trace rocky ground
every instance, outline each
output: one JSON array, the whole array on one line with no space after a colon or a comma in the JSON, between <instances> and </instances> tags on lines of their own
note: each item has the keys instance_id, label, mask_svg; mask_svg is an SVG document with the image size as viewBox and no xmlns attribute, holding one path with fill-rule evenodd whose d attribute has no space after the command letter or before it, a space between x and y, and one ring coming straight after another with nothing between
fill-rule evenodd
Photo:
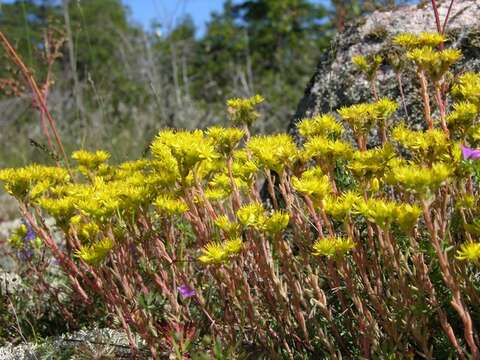
<instances>
[{"instance_id":1,"label":"rocky ground","mask_svg":"<svg viewBox=\"0 0 480 360\"><path fill-rule=\"evenodd\" d=\"M56 338L48 340L39 345L31 344L24 344L15 346L9 345L0 347L0 360L29 360L52 359L68 359L72 358L81 359L132 359L127 340L123 332L110 329L91 329L89 330L82 330L72 334L66 334Z\"/></svg>"}]
</instances>

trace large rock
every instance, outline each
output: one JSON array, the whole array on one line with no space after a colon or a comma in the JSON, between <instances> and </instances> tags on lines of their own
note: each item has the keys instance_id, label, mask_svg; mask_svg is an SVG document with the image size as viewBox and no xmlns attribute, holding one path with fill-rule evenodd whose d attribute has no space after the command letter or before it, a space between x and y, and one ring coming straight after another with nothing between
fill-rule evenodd
<instances>
[{"instance_id":1,"label":"large rock","mask_svg":"<svg viewBox=\"0 0 480 360\"><path fill-rule=\"evenodd\" d=\"M328 51L321 57L315 73L307 87L305 93L289 126L289 131L297 137L295 125L299 120L319 114L334 111L343 106L372 100L369 84L365 78L358 73L351 61L352 56L361 54L380 53L386 57L392 48L390 41L393 35L403 32L409 32L436 31L435 19L431 4L429 0L422 5L404 6L392 11L378 11L357 21L346 28L344 32L337 35ZM446 33L449 40L447 46L461 49L464 55L456 70L461 72L469 70L480 71L480 0L455 0ZM420 98L418 81L413 69L408 69L402 76L409 123L418 128L424 125L422 105L418 102ZM377 80L380 96L385 96L401 103L401 97L397 80L391 66L386 62L380 68ZM439 13L443 23L450 1L446 1L440 4ZM395 121L406 118L405 113L401 108L396 114Z\"/></svg>"}]
</instances>

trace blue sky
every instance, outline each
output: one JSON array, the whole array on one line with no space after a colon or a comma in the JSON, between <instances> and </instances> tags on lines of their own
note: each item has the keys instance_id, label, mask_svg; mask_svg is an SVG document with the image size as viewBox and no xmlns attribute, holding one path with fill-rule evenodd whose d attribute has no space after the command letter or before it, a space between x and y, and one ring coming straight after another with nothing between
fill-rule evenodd
<instances>
[{"instance_id":1,"label":"blue sky","mask_svg":"<svg viewBox=\"0 0 480 360\"><path fill-rule=\"evenodd\" d=\"M149 30L152 19L164 24L167 31L175 22L175 20L187 14L192 16L199 32L201 34L205 27L205 23L209 18L211 12L216 11L221 11L223 7L223 0L123 0L124 4L128 5L132 11L132 19L136 22L141 24ZM322 0L314 0L312 1L319 4Z\"/></svg>"},{"instance_id":2,"label":"blue sky","mask_svg":"<svg viewBox=\"0 0 480 360\"><path fill-rule=\"evenodd\" d=\"M166 30L174 24L175 20L187 14L192 16L200 32L204 29L205 22L207 21L211 12L216 11L221 11L223 4L223 0L123 0L124 3L129 6L132 11L132 17L134 21L143 25L148 29L152 20L156 20L164 24L167 28Z\"/></svg>"}]
</instances>

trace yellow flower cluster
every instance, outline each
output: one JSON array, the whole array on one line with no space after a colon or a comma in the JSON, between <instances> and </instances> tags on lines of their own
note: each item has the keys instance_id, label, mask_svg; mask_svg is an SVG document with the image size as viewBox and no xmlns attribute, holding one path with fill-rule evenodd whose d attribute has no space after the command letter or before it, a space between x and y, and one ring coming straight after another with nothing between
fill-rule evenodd
<instances>
[{"instance_id":1,"label":"yellow flower cluster","mask_svg":"<svg viewBox=\"0 0 480 360\"><path fill-rule=\"evenodd\" d=\"M298 157L298 150L291 136L284 134L277 134L279 135L261 136L256 136L250 139L246 145L247 149L251 152L254 158L262 168L273 170L280 173L287 167L291 166Z\"/></svg>"},{"instance_id":2,"label":"yellow flower cluster","mask_svg":"<svg viewBox=\"0 0 480 360\"><path fill-rule=\"evenodd\" d=\"M311 137L305 144L301 155L304 160L314 159L323 160L328 162L332 162L336 160L348 160L353 156L354 150L350 143L340 140L331 140L327 138L319 136Z\"/></svg>"},{"instance_id":3,"label":"yellow flower cluster","mask_svg":"<svg viewBox=\"0 0 480 360\"><path fill-rule=\"evenodd\" d=\"M240 224L247 228L253 228L260 231L264 231L270 234L275 234L281 232L287 227L290 219L288 213L281 211L273 211L268 217L261 203L252 203L242 206L237 212L237 217Z\"/></svg>"},{"instance_id":4,"label":"yellow flower cluster","mask_svg":"<svg viewBox=\"0 0 480 360\"><path fill-rule=\"evenodd\" d=\"M319 201L321 200L331 193L332 189L329 177L323 174L323 171L318 167L314 167L305 171L300 178L294 177L292 179L292 184L295 190L302 194L310 196L314 201Z\"/></svg>"},{"instance_id":5,"label":"yellow flower cluster","mask_svg":"<svg viewBox=\"0 0 480 360\"><path fill-rule=\"evenodd\" d=\"M297 127L299 132L303 137L308 138L319 136L330 138L336 138L341 135L344 131L343 126L337 121L333 115L329 114L325 114L321 115L318 115L312 118L304 119L298 123Z\"/></svg>"},{"instance_id":6,"label":"yellow flower cluster","mask_svg":"<svg viewBox=\"0 0 480 360\"><path fill-rule=\"evenodd\" d=\"M273 212L266 220L263 227L266 232L270 234L276 234L282 232L288 225L290 218L289 214L287 212L281 211L273 211Z\"/></svg>"},{"instance_id":7,"label":"yellow flower cluster","mask_svg":"<svg viewBox=\"0 0 480 360\"><path fill-rule=\"evenodd\" d=\"M182 200L178 199L174 199L171 195L162 194L157 197L154 203L157 210L162 213L172 216L173 215L180 215L188 211L188 207L186 203Z\"/></svg>"},{"instance_id":8,"label":"yellow flower cluster","mask_svg":"<svg viewBox=\"0 0 480 360\"><path fill-rule=\"evenodd\" d=\"M199 261L205 264L209 265L211 264L216 265L220 265L226 263L231 257L236 255L240 253L243 247L243 241L239 238L234 238L223 243L213 242L206 245L202 250L202 254L199 258Z\"/></svg>"},{"instance_id":9,"label":"yellow flower cluster","mask_svg":"<svg viewBox=\"0 0 480 360\"><path fill-rule=\"evenodd\" d=\"M240 150L234 151L233 157L234 161L233 162L232 170L234 177L240 180L246 184L250 185L254 179L256 174L258 170L258 166L256 162L251 159L248 152L244 149Z\"/></svg>"},{"instance_id":10,"label":"yellow flower cluster","mask_svg":"<svg viewBox=\"0 0 480 360\"><path fill-rule=\"evenodd\" d=\"M237 217L239 221L243 226L247 227L251 227L259 229L262 227L266 219L265 213L265 209L263 208L262 204L258 203L252 203L242 206L237 212Z\"/></svg>"},{"instance_id":11,"label":"yellow flower cluster","mask_svg":"<svg viewBox=\"0 0 480 360\"><path fill-rule=\"evenodd\" d=\"M34 164L28 166L16 169L6 169L0 170L0 181L4 181L4 188L6 192L18 198L23 199L29 198L34 199L46 192L52 187L69 182L70 178L67 170L59 167L51 167Z\"/></svg>"},{"instance_id":12,"label":"yellow flower cluster","mask_svg":"<svg viewBox=\"0 0 480 360\"><path fill-rule=\"evenodd\" d=\"M400 204L392 201L388 201L380 199L370 199L366 200L358 201L355 206L356 211L363 216L369 221L378 225L382 228L388 228L391 224L396 223L404 230L408 231L413 228L422 212L421 208L415 205L405 204Z\"/></svg>"},{"instance_id":13,"label":"yellow flower cluster","mask_svg":"<svg viewBox=\"0 0 480 360\"><path fill-rule=\"evenodd\" d=\"M419 69L423 70L435 81L439 81L452 65L459 61L462 55L461 51L456 49L448 49L437 51L430 47L424 47L418 48L412 50L407 53L407 58L415 63Z\"/></svg>"},{"instance_id":14,"label":"yellow flower cluster","mask_svg":"<svg viewBox=\"0 0 480 360\"><path fill-rule=\"evenodd\" d=\"M239 98L231 99L227 101L227 109L231 117L232 123L239 125L244 124L250 126L258 119L259 115L255 108L265 100L261 95L256 95L252 97L245 99Z\"/></svg>"},{"instance_id":15,"label":"yellow flower cluster","mask_svg":"<svg viewBox=\"0 0 480 360\"><path fill-rule=\"evenodd\" d=\"M391 144L387 143L383 147L379 148L370 149L366 151L356 151L353 155L353 160L346 166L359 181L364 181L373 178L382 178L387 170L390 168L392 161L396 156L395 150Z\"/></svg>"},{"instance_id":16,"label":"yellow flower cluster","mask_svg":"<svg viewBox=\"0 0 480 360\"><path fill-rule=\"evenodd\" d=\"M465 101L461 101L453 104L453 111L448 115L447 120L450 131L458 134L463 137L467 134L470 129L474 124L474 122L478 115L478 109L476 105L472 103Z\"/></svg>"},{"instance_id":17,"label":"yellow flower cluster","mask_svg":"<svg viewBox=\"0 0 480 360\"><path fill-rule=\"evenodd\" d=\"M239 236L240 232L240 224L239 224L235 222L231 222L227 216L226 215L222 215L217 218L214 223L220 229L230 238L234 237Z\"/></svg>"},{"instance_id":18,"label":"yellow flower cluster","mask_svg":"<svg viewBox=\"0 0 480 360\"><path fill-rule=\"evenodd\" d=\"M93 243L89 245L82 246L80 249L75 252L75 256L81 259L86 263L90 265L98 265L107 257L114 246L114 242L109 238L105 238L101 240Z\"/></svg>"},{"instance_id":19,"label":"yellow flower cluster","mask_svg":"<svg viewBox=\"0 0 480 360\"><path fill-rule=\"evenodd\" d=\"M232 152L238 145L245 135L245 133L242 129L234 128L212 127L207 130L206 134L208 138L212 139L215 150L222 154L226 156L231 154Z\"/></svg>"},{"instance_id":20,"label":"yellow flower cluster","mask_svg":"<svg viewBox=\"0 0 480 360\"><path fill-rule=\"evenodd\" d=\"M100 170L101 165L102 165L110 158L110 154L105 151L101 151L91 152L84 150L79 150L74 152L73 152L71 157L78 163L79 171L86 175L88 175L90 171Z\"/></svg>"},{"instance_id":21,"label":"yellow flower cluster","mask_svg":"<svg viewBox=\"0 0 480 360\"><path fill-rule=\"evenodd\" d=\"M457 254L456 259L472 262L479 264L478 263L480 259L480 243L476 242L468 242L461 245L459 251L458 249Z\"/></svg>"},{"instance_id":22,"label":"yellow flower cluster","mask_svg":"<svg viewBox=\"0 0 480 360\"><path fill-rule=\"evenodd\" d=\"M439 158L449 150L449 141L447 135L442 131L438 129L431 129L424 132L410 130L403 124L401 124L392 130L392 138L399 143L412 154L416 162L421 163L429 161L430 163Z\"/></svg>"},{"instance_id":23,"label":"yellow flower cluster","mask_svg":"<svg viewBox=\"0 0 480 360\"><path fill-rule=\"evenodd\" d=\"M345 256L348 252L355 248L355 245L351 238L335 237L327 237L316 241L313 246L313 255L318 256L324 256L328 258L341 258Z\"/></svg>"},{"instance_id":24,"label":"yellow flower cluster","mask_svg":"<svg viewBox=\"0 0 480 360\"><path fill-rule=\"evenodd\" d=\"M407 49L412 49L422 47L431 47L433 48L438 46L446 41L445 36L437 32L433 33L427 32L423 32L419 34L409 33L401 33L395 36L392 41L394 45L397 45Z\"/></svg>"},{"instance_id":25,"label":"yellow flower cluster","mask_svg":"<svg viewBox=\"0 0 480 360\"><path fill-rule=\"evenodd\" d=\"M458 80L452 87L452 95L461 101L466 101L471 103L475 105L480 112L480 73L467 72L459 76Z\"/></svg>"},{"instance_id":26,"label":"yellow flower cluster","mask_svg":"<svg viewBox=\"0 0 480 360\"><path fill-rule=\"evenodd\" d=\"M264 171L275 171L282 177L284 189L297 201L303 196L335 219L344 221L353 216L361 216L385 229L394 223L407 232L414 227L422 210L414 204L392 202L382 199L382 187L390 185L423 200L428 199L442 185L452 181L459 174L461 154L459 145L452 141L440 130L412 131L402 124L393 129L391 138L409 153L409 160L404 159L389 141L381 147L357 150L343 138L344 128L334 115L325 114L302 120L297 129L307 140L300 150L290 135L253 136L244 142L247 129L215 127L205 130L161 130L151 145L151 158L111 165L106 163L110 156L107 152L76 151L72 156L78 164L71 174L64 168L33 165L17 169L0 170L0 177L7 191L29 206L35 206L56 219L58 227L77 236L83 246L77 253L78 257L91 264L99 264L114 247L115 241L107 237L112 233L122 239L126 224L140 214L155 214L154 221L167 217L189 218L196 208L209 203L215 210L230 205L232 194L238 190L242 201L255 198L249 193ZM289 227L290 214L279 210L267 212L261 203L250 202L233 212L208 222L207 227L215 230L213 239L227 239L224 243L213 242L204 247L200 261L209 264L225 263L233 255L239 253L243 245L240 239L242 230L253 229L272 237ZM480 87L480 77L473 73L461 76L453 89L458 100L448 116L448 123L469 141L480 140L480 129L476 133ZM387 98L378 101L342 108L338 112L356 134L367 135L372 125L385 125L397 109L397 104ZM329 256L344 254L354 247L350 239L329 238L315 244L315 254ZM255 107L264 99L255 97L250 99L235 99L229 102L230 111L243 119L241 124L248 124L247 118L255 112ZM341 164L348 176L353 175L350 188L339 195L333 189L342 189L332 176ZM422 44L435 42L424 34ZM368 201L363 198L364 194L372 196Z\"/></svg>"},{"instance_id":27,"label":"yellow flower cluster","mask_svg":"<svg viewBox=\"0 0 480 360\"><path fill-rule=\"evenodd\" d=\"M418 165L410 163L392 167L391 172L386 177L386 181L391 184L395 185L406 191L411 192L417 195L421 198L426 198L436 191L440 186L448 181L454 170L452 166L445 163L437 162L431 165L431 167Z\"/></svg>"},{"instance_id":28,"label":"yellow flower cluster","mask_svg":"<svg viewBox=\"0 0 480 360\"><path fill-rule=\"evenodd\" d=\"M357 104L339 109L338 112L342 119L347 122L356 136L367 134L373 125L380 124L385 125L388 120L396 111L398 107L397 103L385 98L383 98L378 101L371 103L365 103Z\"/></svg>"},{"instance_id":29,"label":"yellow flower cluster","mask_svg":"<svg viewBox=\"0 0 480 360\"><path fill-rule=\"evenodd\" d=\"M177 168L180 175L185 179L197 164L203 161L211 161L219 157L219 154L215 151L214 144L211 138L206 137L203 131L199 130L191 131L184 131L162 130L156 137L151 146L152 153L155 159L171 166L170 172L174 173ZM165 164L161 170L165 170Z\"/></svg>"},{"instance_id":30,"label":"yellow flower cluster","mask_svg":"<svg viewBox=\"0 0 480 360\"><path fill-rule=\"evenodd\" d=\"M349 217L354 211L356 204L362 200L359 194L352 191L348 191L337 197L328 196L324 199L323 204L326 213L330 215L334 218L342 221Z\"/></svg>"},{"instance_id":31,"label":"yellow flower cluster","mask_svg":"<svg viewBox=\"0 0 480 360\"><path fill-rule=\"evenodd\" d=\"M383 61L382 55L374 54L370 54L365 56L363 55L357 55L352 57L352 62L356 65L358 69L366 75L369 81L373 80L376 74L376 73Z\"/></svg>"}]
</instances>

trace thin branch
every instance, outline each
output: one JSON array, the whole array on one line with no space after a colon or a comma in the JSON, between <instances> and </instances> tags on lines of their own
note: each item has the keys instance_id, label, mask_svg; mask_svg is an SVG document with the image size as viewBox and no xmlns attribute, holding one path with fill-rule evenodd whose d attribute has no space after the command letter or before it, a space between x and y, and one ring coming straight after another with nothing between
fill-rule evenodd
<instances>
[{"instance_id":1,"label":"thin branch","mask_svg":"<svg viewBox=\"0 0 480 360\"><path fill-rule=\"evenodd\" d=\"M440 18L437 6L436 0L431 0L432 5L435 17L436 25L438 33L442 34L442 29L441 25Z\"/></svg>"},{"instance_id":2,"label":"thin branch","mask_svg":"<svg viewBox=\"0 0 480 360\"><path fill-rule=\"evenodd\" d=\"M442 34L444 34L446 29L447 24L451 13L452 7L453 9L454 0L451 0L446 16L444 22L442 30Z\"/></svg>"}]
</instances>

